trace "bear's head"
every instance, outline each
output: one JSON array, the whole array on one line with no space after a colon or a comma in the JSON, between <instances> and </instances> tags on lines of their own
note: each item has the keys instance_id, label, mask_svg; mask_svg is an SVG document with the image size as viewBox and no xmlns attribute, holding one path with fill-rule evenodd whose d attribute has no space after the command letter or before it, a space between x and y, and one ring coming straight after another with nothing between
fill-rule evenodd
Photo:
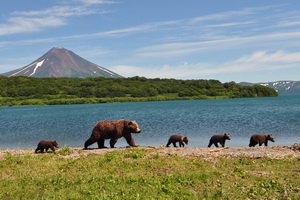
<instances>
[{"instance_id":1,"label":"bear's head","mask_svg":"<svg viewBox=\"0 0 300 200\"><path fill-rule=\"evenodd\" d=\"M52 145L57 148L59 147L57 141L51 141Z\"/></svg>"},{"instance_id":2,"label":"bear's head","mask_svg":"<svg viewBox=\"0 0 300 200\"><path fill-rule=\"evenodd\" d=\"M134 121L129 121L126 125L126 129L128 130L132 133L140 133L141 131L139 128L138 124Z\"/></svg>"},{"instance_id":3,"label":"bear's head","mask_svg":"<svg viewBox=\"0 0 300 200\"><path fill-rule=\"evenodd\" d=\"M275 142L275 140L273 136L271 135L273 134L268 134L266 139L271 141L274 142Z\"/></svg>"},{"instance_id":4,"label":"bear's head","mask_svg":"<svg viewBox=\"0 0 300 200\"><path fill-rule=\"evenodd\" d=\"M224 136L225 139L230 140L231 138L230 134L229 133L225 133Z\"/></svg>"},{"instance_id":5,"label":"bear's head","mask_svg":"<svg viewBox=\"0 0 300 200\"><path fill-rule=\"evenodd\" d=\"M184 136L183 141L185 144L188 144L188 139L189 138L185 137Z\"/></svg>"}]
</instances>

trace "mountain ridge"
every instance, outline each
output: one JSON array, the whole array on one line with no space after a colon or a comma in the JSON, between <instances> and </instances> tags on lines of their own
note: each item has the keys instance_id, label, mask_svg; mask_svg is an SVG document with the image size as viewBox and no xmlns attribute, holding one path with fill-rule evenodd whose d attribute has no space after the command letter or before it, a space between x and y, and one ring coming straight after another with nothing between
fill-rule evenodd
<instances>
[{"instance_id":1,"label":"mountain ridge","mask_svg":"<svg viewBox=\"0 0 300 200\"><path fill-rule=\"evenodd\" d=\"M42 78L43 77L76 77L80 78L93 77L121 78L124 77L112 71L101 66L95 64L83 58L71 51L62 47L54 47L43 55L28 65L15 70L10 71L3 74L2 75L10 77L11 76L25 76Z\"/></svg>"},{"instance_id":2,"label":"mountain ridge","mask_svg":"<svg viewBox=\"0 0 300 200\"><path fill-rule=\"evenodd\" d=\"M284 81L264 82L255 83L243 82L239 83L239 85L250 85L248 86L257 85L261 85L269 87L275 89L279 94L280 95L300 95L300 81L296 81L286 80Z\"/></svg>"}]
</instances>

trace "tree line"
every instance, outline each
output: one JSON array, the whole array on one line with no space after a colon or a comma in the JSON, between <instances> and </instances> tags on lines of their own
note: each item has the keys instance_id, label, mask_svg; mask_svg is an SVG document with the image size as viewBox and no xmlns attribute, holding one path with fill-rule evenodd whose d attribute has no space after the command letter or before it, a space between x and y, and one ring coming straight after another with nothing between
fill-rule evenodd
<instances>
[{"instance_id":1,"label":"tree line","mask_svg":"<svg viewBox=\"0 0 300 200\"><path fill-rule=\"evenodd\" d=\"M16 76L10 77L0 76L0 94L1 100L10 99L53 99L96 98L143 98L152 97L171 96L177 99L181 98L185 99L189 98L198 99L213 97L232 98L257 97L263 97L278 96L278 93L273 89L263 86L258 85L252 86L242 86L232 82L222 83L217 80L190 80L162 79L158 78L150 79L144 77L116 78L105 78L101 77L95 78L40 78Z\"/></svg>"}]
</instances>

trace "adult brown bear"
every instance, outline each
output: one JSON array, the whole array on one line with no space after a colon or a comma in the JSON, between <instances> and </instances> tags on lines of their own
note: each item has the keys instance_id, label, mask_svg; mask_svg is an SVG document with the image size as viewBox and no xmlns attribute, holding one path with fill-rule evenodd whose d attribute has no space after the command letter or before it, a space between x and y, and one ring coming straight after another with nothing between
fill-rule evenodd
<instances>
[{"instance_id":1,"label":"adult brown bear","mask_svg":"<svg viewBox=\"0 0 300 200\"><path fill-rule=\"evenodd\" d=\"M259 144L259 146L262 146L262 144L265 144L265 146L268 146L268 140L273 141L271 142L275 142L275 140L273 136L271 134L265 135L257 134L255 134L251 136L250 140L249 147L253 147L257 144Z\"/></svg>"},{"instance_id":2,"label":"adult brown bear","mask_svg":"<svg viewBox=\"0 0 300 200\"><path fill-rule=\"evenodd\" d=\"M138 124L134 121L129 121L122 119L121 120L115 121L99 121L94 127L91 135L89 139L85 142L84 147L86 149L91 145L96 142L98 143L98 148L105 148L104 143L105 139L110 139L110 146L112 149L119 138L124 137L129 145L133 147L136 147L134 140L131 134L132 133L140 133L141 131L138 126Z\"/></svg>"},{"instance_id":3,"label":"adult brown bear","mask_svg":"<svg viewBox=\"0 0 300 200\"><path fill-rule=\"evenodd\" d=\"M211 146L213 143L217 148L218 146L217 142L218 143L220 143L224 148L226 139L229 140L231 139L230 134L226 133L223 135L213 135L210 140L208 146L208 147L212 147Z\"/></svg>"},{"instance_id":4,"label":"adult brown bear","mask_svg":"<svg viewBox=\"0 0 300 200\"><path fill-rule=\"evenodd\" d=\"M178 147L176 145L177 142L179 142L179 146L182 147L186 146L184 145L185 144L183 143L188 144L188 138L180 135L174 135L170 136L170 137L166 146L166 147L170 147L168 146L172 143L174 147Z\"/></svg>"}]
</instances>

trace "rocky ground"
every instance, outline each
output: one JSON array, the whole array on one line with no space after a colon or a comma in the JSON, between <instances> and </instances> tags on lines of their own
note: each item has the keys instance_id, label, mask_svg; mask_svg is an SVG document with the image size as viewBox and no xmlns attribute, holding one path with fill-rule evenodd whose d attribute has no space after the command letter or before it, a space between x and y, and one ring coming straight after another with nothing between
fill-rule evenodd
<instances>
[{"instance_id":1,"label":"rocky ground","mask_svg":"<svg viewBox=\"0 0 300 200\"><path fill-rule=\"evenodd\" d=\"M163 156L176 155L186 157L200 157L206 160L216 160L216 158L225 157L240 157L242 156L252 158L265 158L263 157L280 159L287 158L300 158L300 144L295 144L291 146L274 146L264 147L266 146L258 147L235 147L213 148L192 148L188 147L182 148L167 147L163 146L153 147L138 147L138 149L149 149L151 150L149 155L153 154L157 154ZM96 149L84 150L81 148L71 148L71 153L63 157L72 158L76 158L81 156L85 156L91 154L103 154L114 151L122 150L126 150L128 148L118 148L110 149L112 148L102 149ZM0 150L0 158L5 156L9 154L16 156L21 155L32 155L36 156L41 154L35 154L33 149L16 150L10 149L5 150ZM63 155L57 154L61 157ZM60 151L59 149L56 151Z\"/></svg>"}]
</instances>

